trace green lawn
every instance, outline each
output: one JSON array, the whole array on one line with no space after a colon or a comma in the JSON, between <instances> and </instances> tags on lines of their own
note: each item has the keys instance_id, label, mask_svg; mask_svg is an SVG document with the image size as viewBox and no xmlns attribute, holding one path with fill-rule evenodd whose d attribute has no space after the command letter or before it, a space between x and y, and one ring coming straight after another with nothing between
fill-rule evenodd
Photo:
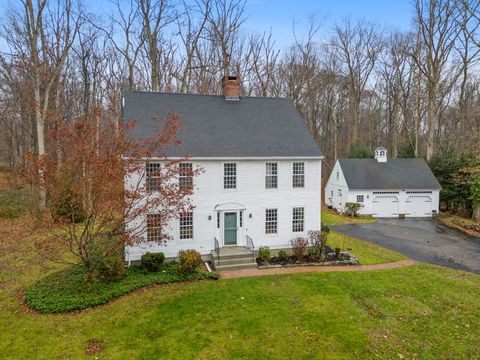
<instances>
[{"instance_id":1,"label":"green lawn","mask_svg":"<svg viewBox=\"0 0 480 360\"><path fill-rule=\"evenodd\" d=\"M376 264L401 260L406 257L396 252L359 239L353 238L338 232L331 230L328 239L327 243L331 248L339 247L344 251L348 251L357 256L361 264L365 265L372 264ZM352 223L363 223L374 222L376 219L368 218L353 218L340 215L331 210L322 209L322 223L331 226Z\"/></svg>"},{"instance_id":2,"label":"green lawn","mask_svg":"<svg viewBox=\"0 0 480 360\"><path fill-rule=\"evenodd\" d=\"M357 256L362 265L376 264L397 261L406 259L406 257L396 252L359 239L353 238L338 232L331 230L326 244L333 248L340 247L343 251L347 251Z\"/></svg>"},{"instance_id":3,"label":"green lawn","mask_svg":"<svg viewBox=\"0 0 480 360\"><path fill-rule=\"evenodd\" d=\"M321 213L321 217L322 223L331 226L344 224L357 223L367 223L377 221L372 218L362 218L356 217L354 218L337 214L335 211L324 208L322 208Z\"/></svg>"},{"instance_id":4,"label":"green lawn","mask_svg":"<svg viewBox=\"0 0 480 360\"><path fill-rule=\"evenodd\" d=\"M0 239L0 359L165 359L417 359L476 359L480 351L480 276L430 265L421 264L410 267L383 271L336 273L316 273L209 281L158 286L138 291L98 307L74 313L44 315L33 313L21 304L22 290L39 278L59 268L47 266L32 249L32 237L18 237L10 242ZM85 355L86 347L97 343L100 352L93 356Z\"/></svg>"}]
</instances>

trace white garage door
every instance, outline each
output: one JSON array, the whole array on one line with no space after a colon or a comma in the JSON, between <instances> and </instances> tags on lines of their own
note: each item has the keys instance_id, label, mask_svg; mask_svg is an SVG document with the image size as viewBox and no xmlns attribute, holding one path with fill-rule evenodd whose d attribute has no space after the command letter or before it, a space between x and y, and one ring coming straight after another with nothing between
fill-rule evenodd
<instances>
[{"instance_id":1,"label":"white garage door","mask_svg":"<svg viewBox=\"0 0 480 360\"><path fill-rule=\"evenodd\" d=\"M427 196L409 196L406 201L406 205L405 207L407 216L414 217L431 216L432 212L432 201L431 197Z\"/></svg>"},{"instance_id":2,"label":"white garage door","mask_svg":"<svg viewBox=\"0 0 480 360\"><path fill-rule=\"evenodd\" d=\"M378 217L397 217L399 212L399 199L395 196L376 196L373 200L373 216Z\"/></svg>"}]
</instances>

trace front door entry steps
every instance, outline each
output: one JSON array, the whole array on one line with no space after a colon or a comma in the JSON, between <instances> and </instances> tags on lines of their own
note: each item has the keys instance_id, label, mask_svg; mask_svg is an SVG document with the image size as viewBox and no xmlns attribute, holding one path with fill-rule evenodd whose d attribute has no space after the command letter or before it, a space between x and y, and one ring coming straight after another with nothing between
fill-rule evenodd
<instances>
[{"instance_id":1,"label":"front door entry steps","mask_svg":"<svg viewBox=\"0 0 480 360\"><path fill-rule=\"evenodd\" d=\"M227 247L223 247L219 249L219 255L214 249L211 253L212 258L215 265L216 272L217 271L232 269L253 268L257 267L254 253L246 247L236 246L231 246Z\"/></svg>"}]
</instances>

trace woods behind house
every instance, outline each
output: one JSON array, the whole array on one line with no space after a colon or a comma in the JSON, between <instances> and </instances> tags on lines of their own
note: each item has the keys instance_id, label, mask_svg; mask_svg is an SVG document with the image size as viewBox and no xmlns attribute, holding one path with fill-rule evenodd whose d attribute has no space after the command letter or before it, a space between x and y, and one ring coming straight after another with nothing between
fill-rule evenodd
<instances>
[{"instance_id":1,"label":"woods behind house","mask_svg":"<svg viewBox=\"0 0 480 360\"><path fill-rule=\"evenodd\" d=\"M247 96L287 97L293 101L325 155L326 175L338 157L360 154L367 157L377 145L386 146L393 157L427 157L437 174L445 175L443 199L444 208L471 214L480 202L478 159L480 148L480 0L416 0L411 3L412 21L410 31L399 31L352 18L338 19L333 27L325 25L324 19L318 15L299 20L308 31L301 31L292 22L293 44L280 47L268 27L261 33L250 33L245 25L246 13L244 0L155 1L151 0L129 0L113 2L107 14L95 13L80 2L68 0L23 0L13 3L1 20L0 85L1 162L15 174L22 166L26 154L47 155L61 160L49 132L80 117L100 128L103 120L101 114L106 112L120 122L122 89L207 94L220 94L222 75L233 74L242 78L242 93ZM40 203L45 203L45 195L40 187Z\"/></svg>"}]
</instances>

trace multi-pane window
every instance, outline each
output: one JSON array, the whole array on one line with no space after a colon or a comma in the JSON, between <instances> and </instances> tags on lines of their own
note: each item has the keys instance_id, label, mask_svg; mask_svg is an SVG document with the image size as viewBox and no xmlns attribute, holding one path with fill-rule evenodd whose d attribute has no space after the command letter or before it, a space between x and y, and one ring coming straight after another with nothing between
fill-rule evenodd
<instances>
[{"instance_id":1,"label":"multi-pane window","mask_svg":"<svg viewBox=\"0 0 480 360\"><path fill-rule=\"evenodd\" d=\"M359 203L363 203L364 201L364 195L357 195L356 197L356 201Z\"/></svg>"},{"instance_id":2,"label":"multi-pane window","mask_svg":"<svg viewBox=\"0 0 480 360\"><path fill-rule=\"evenodd\" d=\"M180 239L193 239L193 214L192 212L188 212L186 213L180 214Z\"/></svg>"},{"instance_id":3,"label":"multi-pane window","mask_svg":"<svg viewBox=\"0 0 480 360\"><path fill-rule=\"evenodd\" d=\"M266 163L266 172L265 185L267 189L273 189L278 187L278 164L276 163Z\"/></svg>"},{"instance_id":4,"label":"multi-pane window","mask_svg":"<svg viewBox=\"0 0 480 360\"><path fill-rule=\"evenodd\" d=\"M220 228L220 223L221 219L220 221L221 217L220 212L217 212L217 228Z\"/></svg>"},{"instance_id":5,"label":"multi-pane window","mask_svg":"<svg viewBox=\"0 0 480 360\"><path fill-rule=\"evenodd\" d=\"M265 228L265 233L268 234L276 234L277 232L277 209L266 209Z\"/></svg>"},{"instance_id":6,"label":"multi-pane window","mask_svg":"<svg viewBox=\"0 0 480 360\"><path fill-rule=\"evenodd\" d=\"M243 227L243 211L240 211L239 216L239 221L240 225L238 226Z\"/></svg>"},{"instance_id":7,"label":"multi-pane window","mask_svg":"<svg viewBox=\"0 0 480 360\"><path fill-rule=\"evenodd\" d=\"M152 241L159 242L162 240L161 225L161 219L160 214L147 214L147 241Z\"/></svg>"},{"instance_id":8,"label":"multi-pane window","mask_svg":"<svg viewBox=\"0 0 480 360\"><path fill-rule=\"evenodd\" d=\"M303 207L299 207L297 208L293 208L292 219L292 231L295 232L303 232L304 230L304 209Z\"/></svg>"},{"instance_id":9,"label":"multi-pane window","mask_svg":"<svg viewBox=\"0 0 480 360\"><path fill-rule=\"evenodd\" d=\"M236 167L236 163L225 163L224 166L224 189L236 189L237 185L237 181L236 175L237 177Z\"/></svg>"},{"instance_id":10,"label":"multi-pane window","mask_svg":"<svg viewBox=\"0 0 480 360\"><path fill-rule=\"evenodd\" d=\"M179 166L179 186L181 190L187 190L191 191L193 188L193 172L192 163L180 163Z\"/></svg>"},{"instance_id":11,"label":"multi-pane window","mask_svg":"<svg viewBox=\"0 0 480 360\"><path fill-rule=\"evenodd\" d=\"M146 189L149 191L153 191L160 190L160 163L147 163L146 166Z\"/></svg>"},{"instance_id":12,"label":"multi-pane window","mask_svg":"<svg viewBox=\"0 0 480 360\"><path fill-rule=\"evenodd\" d=\"M340 175L338 170L336 173L336 179L339 180Z\"/></svg>"},{"instance_id":13,"label":"multi-pane window","mask_svg":"<svg viewBox=\"0 0 480 360\"><path fill-rule=\"evenodd\" d=\"M296 188L303 188L304 186L304 163L302 162L294 162L293 165L293 187Z\"/></svg>"}]
</instances>

